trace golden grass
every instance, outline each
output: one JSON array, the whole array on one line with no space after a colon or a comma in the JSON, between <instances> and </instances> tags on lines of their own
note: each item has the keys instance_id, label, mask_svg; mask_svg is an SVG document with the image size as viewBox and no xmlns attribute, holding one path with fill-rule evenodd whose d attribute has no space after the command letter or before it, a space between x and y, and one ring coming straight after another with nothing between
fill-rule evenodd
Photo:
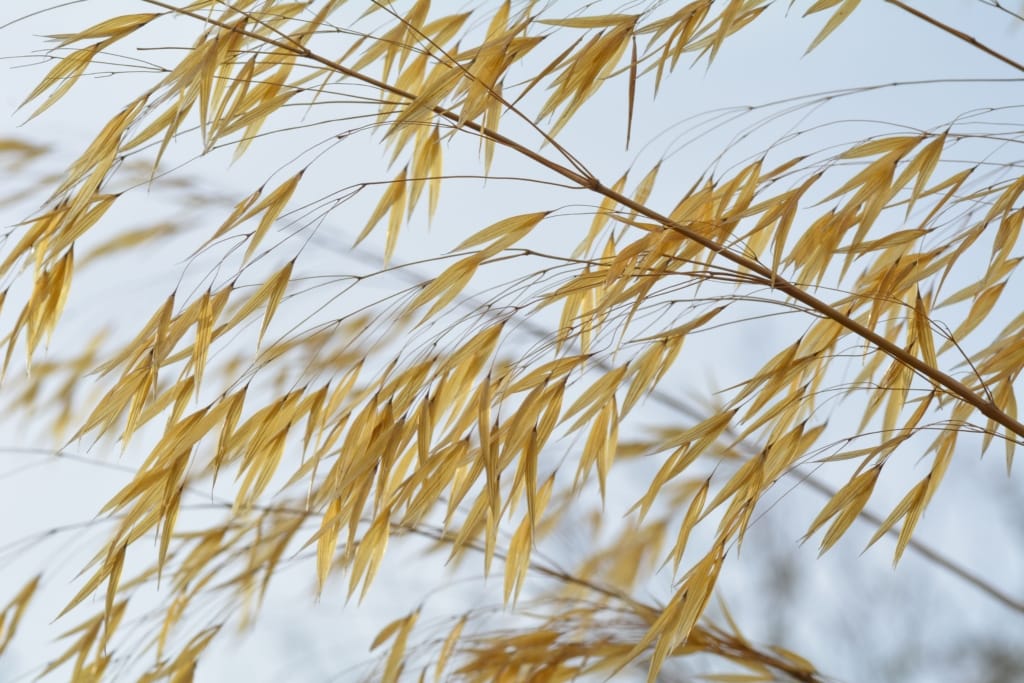
<instances>
[{"instance_id":1,"label":"golden grass","mask_svg":"<svg viewBox=\"0 0 1024 683\"><path fill-rule=\"evenodd\" d=\"M461 305L481 271L530 253L517 246L554 224L555 208L505 217L463 239L446 267L369 322L356 317L280 335L273 322L300 294L301 249L284 256L254 288L238 283L245 268L286 248L264 244L289 211L314 162L240 200L212 233L197 240L196 255L233 236L244 246L236 277L161 299L133 338L90 366L108 379L103 394L85 410L74 438L111 436L131 448L140 429L156 426L159 436L127 483L102 510L117 523L65 613L102 594L104 608L67 634L72 644L47 670L73 660L73 680L101 680L118 646L116 636L134 587L159 578L166 592L160 630L146 645L158 658L140 680L186 680L222 625L185 632L184 645L169 653L170 636L207 593L228 594L233 615L258 602L290 549L313 547L315 581L321 592L334 574L347 576L349 596L366 594L395 535L426 533L458 556L480 551L484 573L503 561L503 601L515 608L532 573L560 580L564 599L587 597L549 614L532 633L472 634L470 617L460 618L430 656L432 677L466 680L569 680L582 673L612 673L641 661L653 682L666 659L708 653L744 668L748 680L824 680L811 663L783 648L762 648L704 619L720 571L774 482L821 453L856 466L808 525L807 538L822 530L821 552L835 545L865 510L890 458L926 437L927 472L878 526L871 544L900 525L894 560L902 557L965 432L1003 441L1008 468L1024 433L1016 408L1024 318L1017 314L997 337L967 353L962 342L1009 305L1007 284L1017 268L1024 178L1012 174L987 183L944 159L958 129L871 137L824 157L759 158L695 184L669 209L650 205L665 159L605 184L557 140L599 90L614 87L627 103L625 141L634 136L638 85L658 86L684 59L713 59L770 5L760 0L696 0L670 12L548 16L532 3L443 16L423 0L398 15L386 4L371 5L375 33L342 32L330 21L345 3L169 2L146 0L154 12L115 17L55 39L64 52L28 99L36 116L55 105L112 46L169 17L195 23L196 43L111 119L54 186L49 202L6 245L0 275L32 282L7 337L5 369L22 342L31 360L54 331L74 282L74 248L122 196L108 189L124 157L152 153L154 182L169 141L197 134L202 154L226 145L242 156L274 117L296 102L314 106L328 88L353 82L373 92L374 124L399 171L383 187L356 243L383 227L386 266L426 192L428 220L447 197L443 159L448 142L470 134L482 144L481 176L488 176L498 149L517 155L598 205L571 256L559 256L565 278L503 315L475 306L471 332L445 343L393 349L375 342L370 330L423 335ZM644 399L658 394L691 335L714 332L736 299L783 305L809 321L798 336L715 406L628 451L620 430ZM558 571L535 559L533 549L591 477L604 498L619 465L640 450L660 463L616 548L593 548L574 573ZM184 532L176 530L184 493L224 472L236 477L226 523ZM866 445L859 432L830 450L818 444L827 422L818 398L824 391L862 399L879 439ZM724 282L736 291L652 323L648 312L663 288ZM398 681L406 664L418 609L381 630L373 647L387 646L380 680ZM560 321L535 354L507 357L502 345L517 334L515 320L557 307ZM986 270L950 296L944 286L971 247L992 241ZM671 567L674 594L663 606L642 601L631 591L651 570ZM858 0L818 0L804 14L828 13L810 52L857 10ZM1 653L38 586L38 576L13 597L2 614ZM168 232L157 225L105 242L91 258L141 247ZM838 389L823 385L849 347L861 353L860 377ZM256 392L250 382L298 356L308 371ZM126 558L153 536L159 541L150 567L125 577ZM573 440L577 452L570 486L546 456ZM259 320L255 342L235 363L227 353L230 339ZM539 136L535 147L500 133L514 121ZM619 614L632 626L614 637L594 627ZM950 231L945 216L950 207L981 207ZM42 376L83 375L82 362L43 368ZM892 1L926 23L963 38L955 29ZM319 50L319 34L336 35L344 49ZM698 526L709 534L705 548L691 547ZM704 463L736 465L708 475Z\"/></svg>"}]
</instances>

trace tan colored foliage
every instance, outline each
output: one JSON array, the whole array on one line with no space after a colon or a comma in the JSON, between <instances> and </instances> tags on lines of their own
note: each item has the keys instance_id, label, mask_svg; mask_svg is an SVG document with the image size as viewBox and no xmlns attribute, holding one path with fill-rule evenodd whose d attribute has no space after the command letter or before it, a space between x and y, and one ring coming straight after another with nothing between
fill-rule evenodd
<instances>
[{"instance_id":1,"label":"tan colored foliage","mask_svg":"<svg viewBox=\"0 0 1024 683\"><path fill-rule=\"evenodd\" d=\"M115 523L64 612L82 616L50 671L70 664L74 681L110 678L136 588L159 581L159 626L132 657L143 680L189 681L207 646L261 598L285 560L305 548L318 591L340 576L353 599L369 590L392 540L412 534L430 537L464 562L503 573L503 599L513 609L540 603L529 628L487 632L467 613L436 641L419 640L418 608L384 628L373 644L383 650L380 681L406 676L473 681L568 680L587 672L607 676L639 663L654 681L667 660L698 654L718 656L742 670L714 680L825 680L812 663L789 651L750 643L734 625L716 625L705 614L719 578L774 483L808 462L851 464L850 477L806 524L826 552L862 517L892 459L910 455L928 463L871 539L898 533L894 561L903 556L965 433L1002 443L1008 469L1024 436L1015 398L1024 357L1024 320L1011 280L1018 267L1024 176L1010 165L997 178L946 157L950 147L970 135L957 127L879 135L831 151L783 157L773 151L704 177L685 192L665 187L667 159L602 180L559 140L601 91L612 88L628 109L621 140L636 139L641 101L684 65L709 63L773 4L767 0L632 3L630 13L559 12L538 2L491 3L457 14L445 3L368 4L363 18L342 0L295 2L144 0L149 11L108 18L78 32L55 36L55 63L26 101L35 117L58 105L98 59L175 17L196 40L104 125L53 187L45 208L7 235L0 270L11 318L4 368L10 376L20 347L34 368L27 383L76 382L96 370L100 395L53 418L56 429L74 412L73 440L115 439L129 455L135 474L101 511ZM388 180L337 190L342 199L297 200L321 157L301 156L223 213L217 225L186 231L196 258L221 257L201 286L166 291L126 340L110 336L63 363L44 357L41 345L55 333L82 264L140 251L183 230L152 224L94 244L87 238L124 197L125 160L145 158L158 188L172 141L188 140L201 156L228 147L240 158L260 147L262 133L291 108L338 107L335 139L372 134L395 168ZM441 266L434 276L379 301L359 301L332 318L308 313L342 304L359 273L311 287L303 245L347 195L375 193L355 243L380 234L386 274L408 227L453 201L445 154L465 136L480 144L479 178L513 156L534 170L519 180L563 189L594 213L593 221L570 225L571 207L543 206L476 227L451 252L426 255ZM742 301L799 319L786 346L710 407L686 402L669 380L689 337L740 322ZM619 538L563 571L533 552L590 485L606 497L619 469L640 460L657 463ZM812 51L858 11L858 0L793 3L824 25L806 37ZM226 485L232 491L214 520L179 528L190 492ZM7 645L28 602L46 586L35 578L0 612L0 651ZM661 566L672 573L673 596L659 605L638 589ZM216 623L196 628L189 615L214 594L228 605ZM827 420L850 405L864 412L860 429L836 435ZM573 236L571 253L539 253L537 236L555 231ZM646 401L671 409L672 421L653 429L637 415ZM471 296L493 271L508 281L492 297ZM937 30L969 38L901 2L889 2ZM559 588L541 595L525 589L531 575L554 579ZM14 407L33 411L37 391L25 391ZM1021 66L981 44L1005 69ZM679 194L668 207L649 199ZM515 340L539 335L525 351Z\"/></svg>"}]
</instances>

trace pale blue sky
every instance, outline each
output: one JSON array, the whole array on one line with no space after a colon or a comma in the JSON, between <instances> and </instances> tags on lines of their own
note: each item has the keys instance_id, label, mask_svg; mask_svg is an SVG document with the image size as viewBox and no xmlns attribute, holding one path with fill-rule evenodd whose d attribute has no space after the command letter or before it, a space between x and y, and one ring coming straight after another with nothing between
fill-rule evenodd
<instances>
[{"instance_id":1,"label":"pale blue sky","mask_svg":"<svg viewBox=\"0 0 1024 683\"><path fill-rule=\"evenodd\" d=\"M668 148L676 151L679 194L708 169L717 151L758 118L673 127L678 121L720 108L759 104L836 88L935 79L1013 78L1015 71L879 0L866 0L852 18L810 56L801 56L824 19L799 19L804 4L779 2L751 27L728 42L709 70L703 63L667 82L654 105L647 106L650 90L639 90L633 150L624 151L624 91L609 88L587 106L579 126L567 128L559 139L611 185L625 164L650 165ZM845 682L871 678L871 647L881 653L914 624L901 611L901 598L934 610L915 624L932 639L947 639L955 651L958 623L977 633L1002 630L1011 638L1023 630L1021 619L910 555L896 572L889 570L891 543L884 541L864 556L857 555L871 529L854 526L854 541L815 561L816 541L798 549L796 540L823 501L813 494L788 495L776 511L782 531L774 544L752 544L722 578L731 607L761 637L773 633L759 593L763 579L744 572L744 563L771 562L779 547L797 557L801 595L792 597L787 643ZM367 658L366 649L377 628L412 608L427 589L447 584L436 556L422 561L416 553L396 546L363 607L338 613L339 595L314 606L302 601L314 579L309 565L288 570L288 588L270 599L260 627L240 645L219 646L196 680L274 681L298 664L309 681L350 679L339 673ZM83 80L67 99L29 123L15 108L49 67L18 58L44 47L37 34L70 31L116 12L144 11L142 1L88 0L0 30L0 81L0 136L47 142L56 150L45 170L55 170L81 150L104 120L146 83L133 74ZM919 536L1016 595L1024 594L1023 527L1006 513L1008 499L1020 510L1019 475L1008 481L997 456L981 461L966 453L921 527ZM825 147L892 130L891 123L932 130L973 108L1020 104L1020 83L966 83L889 87L796 113L735 144L722 168L764 148L788 132L843 118L847 123L815 129L792 144ZM124 479L122 471L62 461L0 478L0 545L30 532L87 519ZM416 226L401 238L396 258L399 262L453 247L462 237L525 203L596 203L548 190L467 186L456 202L445 203L431 228ZM746 377L786 338L788 318L762 324L756 340L739 333L691 340L670 381L702 393ZM113 319L127 310L146 314L179 271L180 261L159 254L136 260L111 273L93 274L77 301L101 303L67 319L62 343L72 343L93 313ZM327 135L319 128L270 137L235 165L223 154L185 169L214 194L236 199L259 185L301 149ZM41 563L70 561L60 580L74 576L74 558L102 538L102 531L72 532L8 565L0 555L0 595ZM313 198L385 170L377 147L369 139L348 145L332 161L337 171L312 174L302 190ZM1019 52L1020 34L991 27L1001 14L969 0L918 0L917 4L1005 50ZM19 645L11 664L0 663L0 680L40 663L42 639L63 631L62 623L45 629L49 615L67 596L46 596L28 622L40 631ZM163 212L176 212L175 196L142 192L130 201L110 229ZM449 585L432 600L443 608L457 609L492 596L499 583ZM343 244L350 242L374 197L346 205L327 222ZM0 422L0 448L41 447L31 425L17 425ZM636 498L635 482L625 481L610 492L609 511L623 511ZM864 640L848 651L833 631L843 613ZM886 598L877 609L850 602L847 581ZM167 45L191 41L191 25L169 22L158 40ZM39 461L39 455L0 451L0 473ZM553 250L567 247L569 218L553 221L546 244ZM872 508L883 513L906 489L881 490ZM0 212L4 226L20 221L34 207L23 204ZM0 4L0 26L27 11L11 2ZM663 183L652 202L674 203L672 188ZM184 144L169 151L170 160L183 160L196 151ZM1020 111L992 113L990 120L1021 121ZM352 264L326 253L317 257L342 269ZM648 405L645 419L662 420L665 411ZM515 173L519 161L508 161L504 171ZM25 176L5 181L20 188ZM556 4L570 12L574 2Z\"/></svg>"}]
</instances>

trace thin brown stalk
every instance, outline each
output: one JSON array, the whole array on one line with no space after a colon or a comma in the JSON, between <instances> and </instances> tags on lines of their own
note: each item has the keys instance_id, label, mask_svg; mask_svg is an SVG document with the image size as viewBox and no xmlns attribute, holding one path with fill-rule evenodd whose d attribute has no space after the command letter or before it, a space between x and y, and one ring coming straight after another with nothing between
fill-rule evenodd
<instances>
[{"instance_id":1,"label":"thin brown stalk","mask_svg":"<svg viewBox=\"0 0 1024 683\"><path fill-rule=\"evenodd\" d=\"M1016 61L1004 54L992 48L973 37L915 8L908 5L900 0L885 0L890 4L961 40L989 55L1018 70L1024 72L1024 64Z\"/></svg>"},{"instance_id":2,"label":"thin brown stalk","mask_svg":"<svg viewBox=\"0 0 1024 683\"><path fill-rule=\"evenodd\" d=\"M855 334L863 338L894 359L911 368L937 385L943 387L962 400L977 408L980 412L1020 437L1024 439L1024 424L1017 420L974 392L963 383L937 368L933 367L881 335L796 285L786 280L756 260L728 250L726 246L718 243L606 186L600 184L593 190L681 234L712 252L720 255L737 265L769 280L776 289L823 315L837 322Z\"/></svg>"},{"instance_id":3,"label":"thin brown stalk","mask_svg":"<svg viewBox=\"0 0 1024 683\"><path fill-rule=\"evenodd\" d=\"M1024 425L953 377L919 359L896 344L777 274L756 260L730 250L725 246L614 190L593 177L580 174L509 138L474 122L461 122L463 126L512 150L579 185L616 202L682 235L714 253L770 281L774 288L838 323L875 346L883 352L979 410L985 416L1024 439ZM145 0L150 4L229 30L237 30L245 35L317 62L342 74L408 100L416 100L416 95L344 66L305 47L298 47L219 22L186 9L177 8L159 0ZM435 114L457 123L461 120L457 113L437 105L431 109Z\"/></svg>"}]
</instances>

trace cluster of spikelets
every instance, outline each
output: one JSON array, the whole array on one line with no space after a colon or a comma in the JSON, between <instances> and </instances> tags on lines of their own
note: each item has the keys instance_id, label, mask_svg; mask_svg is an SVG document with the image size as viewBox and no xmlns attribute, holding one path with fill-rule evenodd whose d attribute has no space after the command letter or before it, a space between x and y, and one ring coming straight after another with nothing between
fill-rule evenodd
<instances>
[{"instance_id":1,"label":"cluster of spikelets","mask_svg":"<svg viewBox=\"0 0 1024 683\"><path fill-rule=\"evenodd\" d=\"M560 214L551 208L504 218L462 240L441 271L366 316L360 308L278 334L274 319L301 300L302 239L268 244L319 157L238 201L221 223L194 240L196 256L233 240L234 271L190 295L170 292L128 341L66 361L36 363L31 383L98 372L103 392L83 411L72 440L116 437L129 452L144 429L157 429L131 480L104 506L115 527L65 611L81 612L90 596L104 596L102 609L66 634L70 645L46 670L72 663L74 680L95 680L142 665L141 680L187 680L220 629L262 598L283 560L310 546L320 589L333 574L346 577L350 596L367 591L394 536L424 535L457 556L478 555L485 573L500 559L505 603L515 604L530 574L559 584L526 631L475 632L468 616L456 621L447 638L410 648L418 610L386 627L373 645L390 644L377 675L391 682L404 672L472 680L568 680L587 672L608 675L639 662L655 677L667 659L702 653L728 659L750 680L821 680L811 663L782 648L763 648L703 619L720 570L772 484L809 459L856 462L856 470L809 524L808 536L824 528L823 552L861 515L889 459L909 443L931 463L873 535L898 531L897 560L942 479L962 433L1003 441L1008 465L1024 433L1015 411L1015 384L1024 359L1024 314L1013 317L988 345L961 342L998 309L1017 264L1024 176L979 184L975 167L954 168L942 160L958 129L874 137L826 157L758 158L694 185L668 210L652 206L663 163L604 182L559 142L559 135L601 88L621 88L631 137L637 84L660 85L679 64L709 59L772 3L760 0L703 0L628 14L549 14L539 3L496 4L443 16L423 0L397 11L388 2L367 5L372 32L348 27L345 2L145 1L152 11L109 18L77 33L56 36L55 65L28 99L39 114L57 103L113 47L172 17L194 24L198 38L177 63L153 71L153 85L112 117L57 184L44 211L18 227L4 245L0 275L31 282L7 337L5 369L19 346L32 358L56 327L73 283L76 247L129 190L112 190L127 158L152 158L153 178L172 140L198 138L200 154L228 145L242 156L273 118L292 106L353 108L356 124L333 138L375 134L399 170L389 182L354 186L352 195L384 186L357 243L382 226L385 263L425 196L429 217L443 200L445 146L465 135L482 145L480 176L488 176L498 149L535 166L539 179L587 192L599 206L554 279L522 284L515 304L466 300L478 275L497 263L536 264L521 247ZM689 336L721 324L744 296L769 308L784 307L809 320L797 337L713 408L684 407L671 427L620 443L619 434L643 399L678 407L663 384ZM534 547L591 479L604 497L616 467L637 457L659 463L623 534L564 571L533 556ZM136 589L160 581L161 625L138 653L121 652L117 635ZM219 522L181 531L175 526L189 492L228 473L236 480ZM828 425L819 397L863 405L861 433L821 444ZM525 319L555 309L559 321L528 354L507 354ZM969 252L988 245L987 268L954 294L939 291ZM662 565L671 566L674 593L664 605L639 599L634 588ZM818 0L804 9L829 16L812 49L856 10L857 0ZM38 584L38 577L8 603L0 647L6 646ZM196 630L188 615L211 595L224 602L220 622ZM860 350L857 377L839 387L825 384L851 347ZM149 228L108 244L107 250L132 249L176 231ZM689 305L655 316L659 299L680 289L692 292ZM946 217L968 203L985 208L951 230ZM329 101L355 84L370 94L349 105ZM247 268L276 261L255 286L246 283ZM145 557L155 536L156 557L130 573L130 556ZM888 230L879 218L899 214L908 228ZM934 323L939 308L961 319L952 327ZM397 348L380 340L407 336L421 342ZM305 215L341 204L329 197Z\"/></svg>"}]
</instances>

